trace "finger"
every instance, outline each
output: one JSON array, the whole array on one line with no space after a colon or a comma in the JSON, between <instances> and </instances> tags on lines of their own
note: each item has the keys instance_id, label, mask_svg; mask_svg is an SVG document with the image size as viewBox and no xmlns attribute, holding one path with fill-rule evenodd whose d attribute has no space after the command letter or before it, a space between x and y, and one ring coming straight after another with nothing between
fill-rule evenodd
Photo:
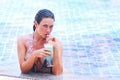
<instances>
[{"instance_id":1,"label":"finger","mask_svg":"<svg viewBox=\"0 0 120 80\"><path fill-rule=\"evenodd\" d=\"M49 53L46 53L46 55L51 56L51 55L50 51Z\"/></svg>"},{"instance_id":2,"label":"finger","mask_svg":"<svg viewBox=\"0 0 120 80\"><path fill-rule=\"evenodd\" d=\"M55 41L55 37L49 35L47 40L49 41L52 40L50 41Z\"/></svg>"},{"instance_id":3,"label":"finger","mask_svg":"<svg viewBox=\"0 0 120 80\"><path fill-rule=\"evenodd\" d=\"M40 57L45 57L49 56L45 53L43 53L38 56Z\"/></svg>"},{"instance_id":4,"label":"finger","mask_svg":"<svg viewBox=\"0 0 120 80\"><path fill-rule=\"evenodd\" d=\"M51 39L52 41L56 41L56 40L53 36Z\"/></svg>"},{"instance_id":5,"label":"finger","mask_svg":"<svg viewBox=\"0 0 120 80\"><path fill-rule=\"evenodd\" d=\"M50 50L45 48L44 51L47 52L52 52Z\"/></svg>"},{"instance_id":6,"label":"finger","mask_svg":"<svg viewBox=\"0 0 120 80\"><path fill-rule=\"evenodd\" d=\"M50 56L50 53L47 53L43 54L44 57L46 57Z\"/></svg>"}]
</instances>

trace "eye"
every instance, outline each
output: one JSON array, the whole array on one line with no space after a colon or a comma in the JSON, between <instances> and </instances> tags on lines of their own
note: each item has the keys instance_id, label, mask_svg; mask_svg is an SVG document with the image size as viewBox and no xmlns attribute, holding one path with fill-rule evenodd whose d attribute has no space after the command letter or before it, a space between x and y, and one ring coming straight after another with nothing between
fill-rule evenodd
<instances>
[{"instance_id":1,"label":"eye","mask_svg":"<svg viewBox=\"0 0 120 80\"><path fill-rule=\"evenodd\" d=\"M53 25L51 25L50 28L53 28Z\"/></svg>"},{"instance_id":2,"label":"eye","mask_svg":"<svg viewBox=\"0 0 120 80\"><path fill-rule=\"evenodd\" d=\"M46 24L42 25L46 28L49 26Z\"/></svg>"}]
</instances>

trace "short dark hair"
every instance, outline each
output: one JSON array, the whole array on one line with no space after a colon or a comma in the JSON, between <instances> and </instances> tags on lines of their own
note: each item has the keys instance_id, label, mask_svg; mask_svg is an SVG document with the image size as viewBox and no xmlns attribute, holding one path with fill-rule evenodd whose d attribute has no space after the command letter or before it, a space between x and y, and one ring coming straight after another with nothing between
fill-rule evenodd
<instances>
[{"instance_id":1,"label":"short dark hair","mask_svg":"<svg viewBox=\"0 0 120 80\"><path fill-rule=\"evenodd\" d=\"M43 10L39 10L36 15L35 17L35 21L37 21L38 25L42 20L44 18L52 18L55 22L55 18L54 15L51 11L46 9L41 9ZM36 28L34 24L33 26L33 30L34 32Z\"/></svg>"}]
</instances>

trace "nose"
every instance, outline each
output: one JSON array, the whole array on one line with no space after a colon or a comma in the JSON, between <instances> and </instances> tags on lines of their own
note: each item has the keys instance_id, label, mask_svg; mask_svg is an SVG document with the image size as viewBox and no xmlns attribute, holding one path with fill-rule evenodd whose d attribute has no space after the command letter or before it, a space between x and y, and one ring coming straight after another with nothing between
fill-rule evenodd
<instances>
[{"instance_id":1,"label":"nose","mask_svg":"<svg viewBox=\"0 0 120 80\"><path fill-rule=\"evenodd\" d=\"M47 31L49 34L51 30L48 26Z\"/></svg>"}]
</instances>

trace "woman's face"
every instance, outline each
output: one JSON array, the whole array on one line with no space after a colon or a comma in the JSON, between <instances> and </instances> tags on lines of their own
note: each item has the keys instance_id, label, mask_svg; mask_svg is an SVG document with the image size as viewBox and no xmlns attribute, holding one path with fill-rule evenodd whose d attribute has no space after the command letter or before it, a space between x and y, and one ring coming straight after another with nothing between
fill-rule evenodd
<instances>
[{"instance_id":1,"label":"woman's face","mask_svg":"<svg viewBox=\"0 0 120 80\"><path fill-rule=\"evenodd\" d=\"M54 22L55 21L51 18L43 18L41 22L38 24L37 22L36 26L36 30L39 35L44 38L45 38L49 35L50 35L51 32L53 28Z\"/></svg>"}]
</instances>

